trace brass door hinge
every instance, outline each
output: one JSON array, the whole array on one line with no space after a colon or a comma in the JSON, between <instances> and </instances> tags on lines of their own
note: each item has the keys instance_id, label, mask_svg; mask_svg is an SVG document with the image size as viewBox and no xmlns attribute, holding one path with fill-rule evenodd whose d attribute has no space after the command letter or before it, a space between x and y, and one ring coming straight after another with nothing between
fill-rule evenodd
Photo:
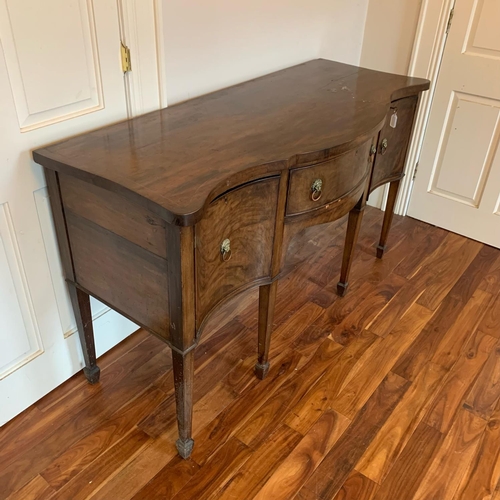
<instances>
[{"instance_id":1,"label":"brass door hinge","mask_svg":"<svg viewBox=\"0 0 500 500\"><path fill-rule=\"evenodd\" d=\"M449 32L451 28L452 23L454 15L454 7L453 7L450 12L447 26L446 30L446 34L449 34Z\"/></svg>"},{"instance_id":2,"label":"brass door hinge","mask_svg":"<svg viewBox=\"0 0 500 500\"><path fill-rule=\"evenodd\" d=\"M131 61L130 50L122 41L121 44L121 55L122 69L123 73L126 73L132 70Z\"/></svg>"},{"instance_id":3,"label":"brass door hinge","mask_svg":"<svg viewBox=\"0 0 500 500\"><path fill-rule=\"evenodd\" d=\"M416 178L419 166L419 162L417 162L415 168L412 179L413 182Z\"/></svg>"}]
</instances>

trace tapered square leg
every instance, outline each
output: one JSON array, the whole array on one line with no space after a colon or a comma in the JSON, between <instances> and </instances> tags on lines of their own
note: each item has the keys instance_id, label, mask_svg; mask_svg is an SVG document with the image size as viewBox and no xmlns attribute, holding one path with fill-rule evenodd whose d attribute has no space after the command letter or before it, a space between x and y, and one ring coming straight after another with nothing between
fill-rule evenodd
<instances>
[{"instance_id":1,"label":"tapered square leg","mask_svg":"<svg viewBox=\"0 0 500 500\"><path fill-rule=\"evenodd\" d=\"M342 297L346 294L349 282L349 276L360 228L365 206L364 198L349 212L348 224L343 256L340 280L337 285L337 294Z\"/></svg>"},{"instance_id":2,"label":"tapered square leg","mask_svg":"<svg viewBox=\"0 0 500 500\"><path fill-rule=\"evenodd\" d=\"M100 377L100 370L96 363L96 359L95 344L89 295L79 289L73 283L68 283L69 291L75 317L76 323L84 358L85 365L83 371L89 383L94 384L98 382Z\"/></svg>"},{"instance_id":3,"label":"tapered square leg","mask_svg":"<svg viewBox=\"0 0 500 500\"><path fill-rule=\"evenodd\" d=\"M382 230L380 239L379 243L377 247L377 257L381 259L386 249L386 244L393 219L395 203L397 199L398 192L401 180L397 180L390 183L389 192L384 215Z\"/></svg>"},{"instance_id":4,"label":"tapered square leg","mask_svg":"<svg viewBox=\"0 0 500 500\"><path fill-rule=\"evenodd\" d=\"M269 353L273 322L274 311L277 289L277 280L271 284L259 287L259 314L258 337L258 361L255 367L255 372L258 378L262 380L267 376L270 366L269 359Z\"/></svg>"},{"instance_id":5,"label":"tapered square leg","mask_svg":"<svg viewBox=\"0 0 500 500\"><path fill-rule=\"evenodd\" d=\"M181 354L175 351L172 351L175 392L177 417L179 437L176 443L177 450L182 458L186 459L190 456L194 446L194 441L192 437L193 394L194 364L194 349L185 354Z\"/></svg>"}]
</instances>

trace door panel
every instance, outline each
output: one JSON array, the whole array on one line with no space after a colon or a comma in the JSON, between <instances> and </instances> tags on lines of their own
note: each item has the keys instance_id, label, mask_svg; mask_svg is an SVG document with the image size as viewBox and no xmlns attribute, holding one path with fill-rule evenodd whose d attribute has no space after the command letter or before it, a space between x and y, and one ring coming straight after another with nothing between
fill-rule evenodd
<instances>
[{"instance_id":1,"label":"door panel","mask_svg":"<svg viewBox=\"0 0 500 500\"><path fill-rule=\"evenodd\" d=\"M123 75L120 63L120 38L117 0L44 0L0 0L0 90L1 102L0 125L0 314L2 325L0 332L0 426L78 371L83 363L74 320L61 270L42 169L32 161L30 150L128 117ZM136 329L135 325L97 302L93 301L97 348L100 355Z\"/></svg>"},{"instance_id":2,"label":"door panel","mask_svg":"<svg viewBox=\"0 0 500 500\"><path fill-rule=\"evenodd\" d=\"M495 0L456 0L454 19L446 45L428 126L409 208L409 215L500 248L500 219L499 215L500 175L500 79L500 31L497 26L500 15L500 4Z\"/></svg>"}]
</instances>

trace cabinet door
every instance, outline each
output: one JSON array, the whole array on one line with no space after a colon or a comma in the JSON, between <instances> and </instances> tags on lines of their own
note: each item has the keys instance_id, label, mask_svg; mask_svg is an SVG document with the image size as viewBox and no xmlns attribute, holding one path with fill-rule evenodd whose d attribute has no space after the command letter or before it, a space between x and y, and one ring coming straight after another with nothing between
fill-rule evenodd
<instances>
[{"instance_id":1,"label":"cabinet door","mask_svg":"<svg viewBox=\"0 0 500 500\"><path fill-rule=\"evenodd\" d=\"M208 208L203 218L196 226L196 274L197 286L196 295L197 327L199 328L207 314L220 301L239 290L270 277L278 193L279 177L274 177L250 183L235 189L217 198Z\"/></svg>"},{"instance_id":2,"label":"cabinet door","mask_svg":"<svg viewBox=\"0 0 500 500\"><path fill-rule=\"evenodd\" d=\"M370 192L385 183L401 178L404 172L404 168L408 149L411 137L418 100L417 95L392 102L385 125L380 134L378 147L374 165L370 188Z\"/></svg>"}]
</instances>

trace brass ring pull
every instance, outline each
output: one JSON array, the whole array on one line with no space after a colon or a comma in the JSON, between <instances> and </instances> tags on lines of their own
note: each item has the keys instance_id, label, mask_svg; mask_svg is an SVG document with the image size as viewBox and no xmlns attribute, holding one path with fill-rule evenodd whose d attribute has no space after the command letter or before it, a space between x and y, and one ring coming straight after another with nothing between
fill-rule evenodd
<instances>
[{"instance_id":1,"label":"brass ring pull","mask_svg":"<svg viewBox=\"0 0 500 500\"><path fill-rule=\"evenodd\" d=\"M384 139L381 144L381 154L384 155L385 155L386 152L388 147L388 139Z\"/></svg>"},{"instance_id":2,"label":"brass ring pull","mask_svg":"<svg viewBox=\"0 0 500 500\"><path fill-rule=\"evenodd\" d=\"M321 198L322 194L322 189L323 181L320 179L316 179L313 183L311 187L311 200L315 202L319 200Z\"/></svg>"},{"instance_id":3,"label":"brass ring pull","mask_svg":"<svg viewBox=\"0 0 500 500\"><path fill-rule=\"evenodd\" d=\"M221 244L220 250L221 256L221 260L224 262L230 261L232 253L231 252L230 241L229 239L225 239Z\"/></svg>"}]
</instances>

